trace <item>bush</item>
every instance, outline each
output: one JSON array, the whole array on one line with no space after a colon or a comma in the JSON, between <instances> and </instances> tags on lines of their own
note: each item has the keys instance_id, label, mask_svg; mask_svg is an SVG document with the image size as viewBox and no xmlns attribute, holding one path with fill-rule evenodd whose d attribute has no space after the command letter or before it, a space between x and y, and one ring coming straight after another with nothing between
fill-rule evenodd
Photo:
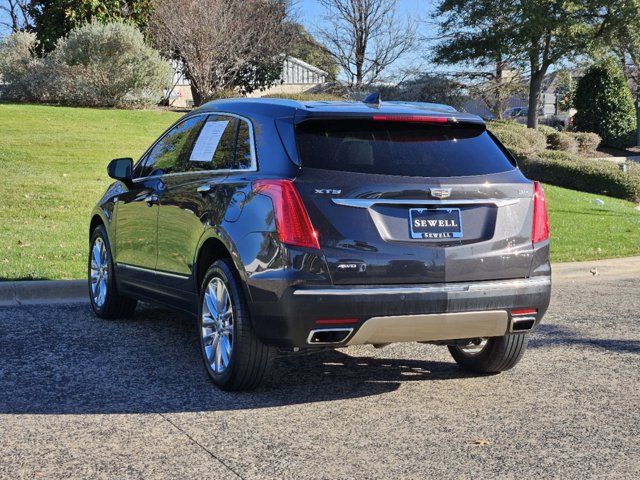
<instances>
[{"instance_id":1,"label":"bush","mask_svg":"<svg viewBox=\"0 0 640 480\"><path fill-rule=\"evenodd\" d=\"M544 134L537 130L528 128L515 122L505 121L493 121L488 124L488 129L511 151L515 154L521 154L528 155L543 151L546 147L546 138Z\"/></svg>"},{"instance_id":2,"label":"bush","mask_svg":"<svg viewBox=\"0 0 640 480\"><path fill-rule=\"evenodd\" d=\"M580 152L592 152L596 150L599 146L601 142L601 138L598 134L591 132L574 132L573 135L578 143L578 147Z\"/></svg>"},{"instance_id":3,"label":"bush","mask_svg":"<svg viewBox=\"0 0 640 480\"><path fill-rule=\"evenodd\" d=\"M557 129L548 125L538 125L537 130L548 138L550 134L551 135L557 133L558 131Z\"/></svg>"},{"instance_id":4,"label":"bush","mask_svg":"<svg viewBox=\"0 0 640 480\"><path fill-rule=\"evenodd\" d=\"M571 133L555 131L554 133L550 133L547 137L547 144L550 149L564 151L572 153L576 153L578 150L578 143L575 137Z\"/></svg>"},{"instance_id":5,"label":"bush","mask_svg":"<svg viewBox=\"0 0 640 480\"><path fill-rule=\"evenodd\" d=\"M345 100L338 96L330 94L318 93L313 93L303 92L296 94L273 94L265 95L264 98L274 98L289 99L302 102L307 101L340 101Z\"/></svg>"},{"instance_id":6,"label":"bush","mask_svg":"<svg viewBox=\"0 0 640 480\"><path fill-rule=\"evenodd\" d=\"M628 165L626 173L621 171L618 165L609 161L583 159L569 153L558 151L548 151L536 156L518 156L519 167L528 178L558 186L585 192L611 196L636 202L640 200L640 166L635 164Z\"/></svg>"},{"instance_id":7,"label":"bush","mask_svg":"<svg viewBox=\"0 0 640 480\"><path fill-rule=\"evenodd\" d=\"M36 44L36 38L34 34L22 32L18 32L10 35L0 41L0 75L6 86L2 95L8 100L21 101L42 101L46 99L46 92L49 82L44 76L46 70L41 59L34 55Z\"/></svg>"},{"instance_id":8,"label":"bush","mask_svg":"<svg viewBox=\"0 0 640 480\"><path fill-rule=\"evenodd\" d=\"M633 144L637 123L636 112L632 94L619 67L613 60L608 60L600 64L591 67L579 81L575 92L575 106L577 112L574 118L574 125L578 131L594 132L600 135L604 144L616 147L626 147Z\"/></svg>"},{"instance_id":9,"label":"bush","mask_svg":"<svg viewBox=\"0 0 640 480\"><path fill-rule=\"evenodd\" d=\"M116 107L157 104L161 99L165 89L171 85L173 70L170 64L162 59L156 51L144 43L143 35L134 26L119 22L105 24L94 22L74 30L65 38L58 41L56 47L47 60L52 73L52 98L63 104L89 106L112 106Z\"/></svg>"}]
</instances>

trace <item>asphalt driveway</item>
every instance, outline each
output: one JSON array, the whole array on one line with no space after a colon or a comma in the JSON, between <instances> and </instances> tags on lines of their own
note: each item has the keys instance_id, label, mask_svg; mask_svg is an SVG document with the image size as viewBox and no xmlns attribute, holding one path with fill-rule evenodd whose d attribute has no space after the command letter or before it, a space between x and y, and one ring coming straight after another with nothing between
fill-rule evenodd
<instances>
[{"instance_id":1,"label":"asphalt driveway","mask_svg":"<svg viewBox=\"0 0 640 480\"><path fill-rule=\"evenodd\" d=\"M147 306L133 318L121 321L95 320L86 305L0 307L0 478L159 478L415 478L529 478L538 477L591 478L637 478L640 474L640 280L635 274L621 278L589 277L556 284L548 318L532 339L526 357L515 370L496 376L472 376L457 369L444 347L413 344L394 345L378 350L368 347L353 347L329 354L280 360L265 386L253 393L230 394L217 391L207 378L199 357L195 325L188 319Z\"/></svg>"}]
</instances>

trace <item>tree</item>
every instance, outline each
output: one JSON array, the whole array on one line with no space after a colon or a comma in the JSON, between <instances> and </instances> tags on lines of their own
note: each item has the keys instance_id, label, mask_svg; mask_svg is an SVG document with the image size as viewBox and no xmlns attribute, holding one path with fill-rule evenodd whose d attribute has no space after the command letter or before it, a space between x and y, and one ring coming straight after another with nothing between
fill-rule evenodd
<instances>
[{"instance_id":1,"label":"tree","mask_svg":"<svg viewBox=\"0 0 640 480\"><path fill-rule=\"evenodd\" d=\"M442 0L438 6L437 13L442 33L446 36L439 47L441 61L455 63L479 63L491 61L498 66L505 58L515 65L525 66L529 72L529 110L527 125L534 129L538 123L538 107L544 78L550 66L585 51L595 36L599 34L599 28L602 24L601 7L593 0L517 0L512 2L504 0Z\"/></svg>"},{"instance_id":2,"label":"tree","mask_svg":"<svg viewBox=\"0 0 640 480\"><path fill-rule=\"evenodd\" d=\"M32 28L30 15L28 10L29 4L29 0L3 0L0 6L0 12L5 12L4 15L0 13L0 15L3 20L0 24L8 27L11 31L13 33L21 31L28 31Z\"/></svg>"},{"instance_id":3,"label":"tree","mask_svg":"<svg viewBox=\"0 0 640 480\"><path fill-rule=\"evenodd\" d=\"M246 0L242 2L235 0L158 0L151 25L154 40L167 54L181 61L184 66L184 72L190 80L195 105L199 105L224 90L238 89L241 94L273 85L281 77L283 57L287 52L291 34L289 18L289 0Z\"/></svg>"},{"instance_id":4,"label":"tree","mask_svg":"<svg viewBox=\"0 0 640 480\"><path fill-rule=\"evenodd\" d=\"M603 20L601 30L601 35L595 47L593 58L606 58L612 54L618 59L628 83L633 86L635 97L640 100L640 0L615 0L608 3L604 8Z\"/></svg>"},{"instance_id":5,"label":"tree","mask_svg":"<svg viewBox=\"0 0 640 480\"><path fill-rule=\"evenodd\" d=\"M53 50L58 39L64 37L73 29L95 20L100 22L123 21L134 24L144 31L148 24L150 16L153 10L153 0L30 0L27 13L33 18L33 25L32 29L36 34L41 52L45 53Z\"/></svg>"},{"instance_id":6,"label":"tree","mask_svg":"<svg viewBox=\"0 0 640 480\"><path fill-rule=\"evenodd\" d=\"M443 103L452 106L457 109L461 109L468 97L465 93L465 87L455 78L442 75L426 74L422 74L414 78L407 80L396 86L389 87L385 85L379 89L382 98L388 100L395 100L416 102Z\"/></svg>"},{"instance_id":7,"label":"tree","mask_svg":"<svg viewBox=\"0 0 640 480\"><path fill-rule=\"evenodd\" d=\"M600 135L605 144L616 147L625 147L633 144L634 136L637 127L636 112L632 94L619 67L611 58L590 68L579 81L576 89L574 102L577 112L574 118L575 127L582 131L594 132Z\"/></svg>"},{"instance_id":8,"label":"tree","mask_svg":"<svg viewBox=\"0 0 640 480\"><path fill-rule=\"evenodd\" d=\"M416 40L415 27L410 23L399 19L396 12L396 0L318 0L326 9L326 27L322 28L320 33L329 51L333 56L347 78L348 84L359 89L380 79L385 70L414 47Z\"/></svg>"},{"instance_id":9,"label":"tree","mask_svg":"<svg viewBox=\"0 0 640 480\"><path fill-rule=\"evenodd\" d=\"M332 81L336 79L339 67L336 61L326 48L321 44L300 24L292 24L293 36L287 53L292 56L300 59L325 71L328 73L327 81Z\"/></svg>"},{"instance_id":10,"label":"tree","mask_svg":"<svg viewBox=\"0 0 640 480\"><path fill-rule=\"evenodd\" d=\"M506 0L487 1L461 0L443 0L436 9L433 16L439 22L440 40L435 46L433 59L435 63L442 65L457 64L466 64L473 68L466 71L458 72L457 76L469 80L471 94L480 98L487 104L494 115L500 117L506 108L508 100L512 95L520 93L522 82L517 70L522 67L522 61L515 55L510 37L513 29L514 3Z\"/></svg>"}]
</instances>

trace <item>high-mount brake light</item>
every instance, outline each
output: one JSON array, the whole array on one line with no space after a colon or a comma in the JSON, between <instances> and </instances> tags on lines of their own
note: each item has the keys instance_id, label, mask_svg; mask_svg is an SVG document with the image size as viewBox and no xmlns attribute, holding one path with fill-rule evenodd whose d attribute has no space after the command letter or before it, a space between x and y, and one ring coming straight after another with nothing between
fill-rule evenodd
<instances>
[{"instance_id":1,"label":"high-mount brake light","mask_svg":"<svg viewBox=\"0 0 640 480\"><path fill-rule=\"evenodd\" d=\"M273 203L277 232L281 242L289 245L305 247L319 250L318 234L313 227L307 212L297 190L292 181L288 180L265 180L253 181L253 191L271 198Z\"/></svg>"},{"instance_id":2,"label":"high-mount brake light","mask_svg":"<svg viewBox=\"0 0 640 480\"><path fill-rule=\"evenodd\" d=\"M549 239L550 233L550 227L545 194L543 189L539 182L535 181L534 186L533 202L534 210L532 232L532 240L533 244Z\"/></svg>"},{"instance_id":3,"label":"high-mount brake light","mask_svg":"<svg viewBox=\"0 0 640 480\"><path fill-rule=\"evenodd\" d=\"M417 123L440 124L444 124L452 122L455 122L455 120L451 118L445 117L425 116L419 115L375 115L371 118L375 121L396 122Z\"/></svg>"}]
</instances>

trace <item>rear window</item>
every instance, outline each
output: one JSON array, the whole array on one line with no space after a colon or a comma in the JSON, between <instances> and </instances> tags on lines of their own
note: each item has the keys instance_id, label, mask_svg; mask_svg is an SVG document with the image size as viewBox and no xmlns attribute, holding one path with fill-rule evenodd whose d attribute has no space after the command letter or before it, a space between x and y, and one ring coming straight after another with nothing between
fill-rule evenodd
<instances>
[{"instance_id":1,"label":"rear window","mask_svg":"<svg viewBox=\"0 0 640 480\"><path fill-rule=\"evenodd\" d=\"M313 120L302 123L296 127L297 142L302 165L307 167L339 171L389 175L432 177L446 177L490 174L512 170L516 167L482 126L445 126L365 120L343 120L321 121Z\"/></svg>"}]
</instances>

